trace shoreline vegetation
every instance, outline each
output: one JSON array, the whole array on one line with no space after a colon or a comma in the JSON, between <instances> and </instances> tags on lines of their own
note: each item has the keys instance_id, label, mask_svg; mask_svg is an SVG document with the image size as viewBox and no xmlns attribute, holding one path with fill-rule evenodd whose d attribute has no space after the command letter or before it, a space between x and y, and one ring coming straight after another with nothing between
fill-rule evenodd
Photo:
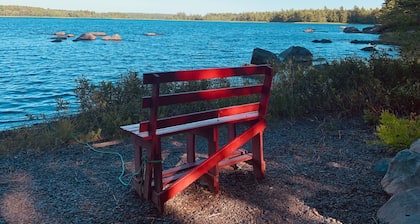
<instances>
[{"instance_id":1,"label":"shoreline vegetation","mask_svg":"<svg viewBox=\"0 0 420 224\"><path fill-rule=\"evenodd\" d=\"M108 12L100 13L92 11L82 10L70 10L48 9L37 7L6 5L0 5L0 17L29 17L74 18L96 18L123 19L168 20L191 20L222 21L236 21L259 22L304 22L309 23L313 22L320 23L344 23L367 24L374 24L378 23L379 8L371 9L360 8L356 6L352 9L345 9L342 7L338 9L329 9L325 7L322 9L316 9L294 10L295 9L266 12L223 13L210 13L203 15L191 15L181 12L174 14L144 13L130 13Z\"/></svg>"},{"instance_id":2,"label":"shoreline vegetation","mask_svg":"<svg viewBox=\"0 0 420 224\"><path fill-rule=\"evenodd\" d=\"M270 105L270 119L309 117L307 116L363 117L366 123L373 126L379 126L392 119L399 124L420 125L420 93L419 38L420 16L415 13L419 6L413 7L409 3L413 0L398 0L398 7L386 3L395 1L388 0L381 9L367 10L356 7L352 10L340 10L348 17L338 17L337 10L289 10L277 12L231 14L233 13L213 14L198 17L182 14L171 15L173 19L215 20L234 21L256 21L279 22L291 21L298 22L315 13L322 13L316 20L321 23L329 13L336 13L337 18L325 19L330 23L339 18L343 21L362 23L359 19L374 18L375 22L370 21L367 23L380 23L390 31L380 37L390 42L398 43L401 47L400 58L393 59L380 52L373 53L371 59L346 58L319 66L304 67L286 64L274 67L278 79L273 87ZM75 90L79 111L77 115L69 115L70 103L57 98L56 118L40 124L0 132L0 155L28 149L54 149L74 142L75 137L85 142L94 142L122 138L119 126L147 119L147 115L142 114L138 99L148 93L148 88L143 85L138 73L129 71L121 76L120 80L115 83L104 81L96 85L83 78L79 79ZM112 14L81 11L55 10L21 6L0 6L0 16L21 16L87 18L117 17L125 14ZM404 138L405 144L411 144L411 139L420 137L420 126L417 132L411 132ZM134 15L144 15L143 19L151 19L160 14L130 14ZM396 139L401 137L387 134L386 139ZM382 116L386 111L396 116L386 116L388 121ZM285 20L282 15L295 15ZM177 89L169 86L166 91ZM407 126L399 125L400 131ZM396 152L402 148L391 148ZM196 85L206 85L206 83L196 83ZM308 23L312 19L306 19Z\"/></svg>"},{"instance_id":3,"label":"shoreline vegetation","mask_svg":"<svg viewBox=\"0 0 420 224\"><path fill-rule=\"evenodd\" d=\"M413 62L408 62L401 58L397 59L389 58L386 53L373 53L370 59L352 57L346 58L319 66L303 67L299 65L286 63L273 65L276 75L270 99L268 118L273 120L284 119L289 119L293 120L305 117L316 117L320 119L362 117L367 125L378 127L382 124L383 136L388 142L398 142L397 147L393 147L394 143L390 144L392 150L397 151L402 150L404 146L409 145L416 138L420 138L420 66ZM84 77L77 79L75 92L78 109L78 114L72 115L68 109L75 106L62 99L56 99L56 117L38 124L0 132L0 154L12 154L24 150L53 150L68 145L76 144L80 141L94 143L127 138L119 131L119 126L134 123L148 119L148 115L143 112L138 100L144 96L150 94L150 90L142 81L138 73L129 71L116 82L104 81L94 85ZM160 112L171 115L175 112L191 108L187 105L181 108L168 108ZM393 136L392 127L383 127L386 124L399 123L397 136ZM175 86L167 86L160 91L171 93L179 88ZM213 83L195 82L190 85L202 88ZM399 136L398 132L407 133L407 136ZM230 85L228 80L221 80L226 85ZM406 129L419 130L414 132L407 132ZM389 113L398 115L389 117ZM190 88L184 84L182 88ZM230 103L228 102L213 102L217 103ZM382 133L377 133L380 138ZM407 119L398 119L402 117Z\"/></svg>"}]
</instances>

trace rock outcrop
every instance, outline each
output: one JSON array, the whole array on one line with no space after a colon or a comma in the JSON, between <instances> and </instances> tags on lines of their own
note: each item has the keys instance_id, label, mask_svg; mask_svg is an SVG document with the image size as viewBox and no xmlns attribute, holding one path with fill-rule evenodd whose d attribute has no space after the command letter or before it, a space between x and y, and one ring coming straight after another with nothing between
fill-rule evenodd
<instances>
[{"instance_id":1,"label":"rock outcrop","mask_svg":"<svg viewBox=\"0 0 420 224\"><path fill-rule=\"evenodd\" d=\"M375 47L373 46L367 46L369 47L365 47L360 50L365 51L372 52L377 51Z\"/></svg>"},{"instance_id":2,"label":"rock outcrop","mask_svg":"<svg viewBox=\"0 0 420 224\"><path fill-rule=\"evenodd\" d=\"M64 36L67 34L63 31L58 31L60 32L56 32L55 35L58 36Z\"/></svg>"},{"instance_id":3,"label":"rock outcrop","mask_svg":"<svg viewBox=\"0 0 420 224\"><path fill-rule=\"evenodd\" d=\"M279 54L279 58L286 62L294 64L311 65L312 65L313 58L313 54L307 49L303 47L297 46L292 46Z\"/></svg>"},{"instance_id":4,"label":"rock outcrop","mask_svg":"<svg viewBox=\"0 0 420 224\"><path fill-rule=\"evenodd\" d=\"M121 41L122 39L120 35L119 34L115 34L111 36L106 36L102 37L102 40L109 41Z\"/></svg>"},{"instance_id":5,"label":"rock outcrop","mask_svg":"<svg viewBox=\"0 0 420 224\"><path fill-rule=\"evenodd\" d=\"M399 193L393 196L378 210L377 215L379 223L394 224L420 224L420 187L416 187Z\"/></svg>"},{"instance_id":6,"label":"rock outcrop","mask_svg":"<svg viewBox=\"0 0 420 224\"><path fill-rule=\"evenodd\" d=\"M384 27L380 25L373 25L375 26L367 27L363 28L362 31L363 33L372 34L382 34L384 31Z\"/></svg>"},{"instance_id":7,"label":"rock outcrop","mask_svg":"<svg viewBox=\"0 0 420 224\"><path fill-rule=\"evenodd\" d=\"M104 32L88 32L96 36L105 36L108 35Z\"/></svg>"},{"instance_id":8,"label":"rock outcrop","mask_svg":"<svg viewBox=\"0 0 420 224\"><path fill-rule=\"evenodd\" d=\"M377 212L379 223L396 224L404 223L407 224L416 224L420 223L420 139L412 144L409 149L401 150L395 157L390 160L387 172L381 182L383 189L392 196Z\"/></svg>"},{"instance_id":9,"label":"rock outcrop","mask_svg":"<svg viewBox=\"0 0 420 224\"><path fill-rule=\"evenodd\" d=\"M390 161L388 170L381 182L382 187L387 193L392 195L415 187L420 187L420 154L414 151L410 148L411 149L402 150Z\"/></svg>"},{"instance_id":10,"label":"rock outcrop","mask_svg":"<svg viewBox=\"0 0 420 224\"><path fill-rule=\"evenodd\" d=\"M370 44L374 45L379 44L386 44L385 42L378 40L354 40L350 41L350 43L355 44Z\"/></svg>"},{"instance_id":11,"label":"rock outcrop","mask_svg":"<svg viewBox=\"0 0 420 224\"><path fill-rule=\"evenodd\" d=\"M362 33L362 31L361 31L355 27L345 27L343 30L344 33Z\"/></svg>"},{"instance_id":12,"label":"rock outcrop","mask_svg":"<svg viewBox=\"0 0 420 224\"><path fill-rule=\"evenodd\" d=\"M162 36L163 34L152 32L147 32L149 33L145 33L142 35L147 36Z\"/></svg>"},{"instance_id":13,"label":"rock outcrop","mask_svg":"<svg viewBox=\"0 0 420 224\"><path fill-rule=\"evenodd\" d=\"M72 41L85 41L96 40L96 36L92 33L85 33L81 35L77 38Z\"/></svg>"},{"instance_id":14,"label":"rock outcrop","mask_svg":"<svg viewBox=\"0 0 420 224\"><path fill-rule=\"evenodd\" d=\"M275 66L285 63L289 63L295 65L312 65L313 57L312 53L307 49L303 47L297 46L292 46L284 51L277 55L267 50L259 48L254 48L251 60L251 64L269 64Z\"/></svg>"},{"instance_id":15,"label":"rock outcrop","mask_svg":"<svg viewBox=\"0 0 420 224\"><path fill-rule=\"evenodd\" d=\"M322 39L320 40L314 40L311 42L316 43L332 43L332 41L328 39Z\"/></svg>"},{"instance_id":16,"label":"rock outcrop","mask_svg":"<svg viewBox=\"0 0 420 224\"><path fill-rule=\"evenodd\" d=\"M264 64L269 64L272 66L273 66L280 63L280 61L278 57L273 53L267 50L266 50L259 48L255 48L253 51L251 60L251 64L259 65Z\"/></svg>"}]
</instances>

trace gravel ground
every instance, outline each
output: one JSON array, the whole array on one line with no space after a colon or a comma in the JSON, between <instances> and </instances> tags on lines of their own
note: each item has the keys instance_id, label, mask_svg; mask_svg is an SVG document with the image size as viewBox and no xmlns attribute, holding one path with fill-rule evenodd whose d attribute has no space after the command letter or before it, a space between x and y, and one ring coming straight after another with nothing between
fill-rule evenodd
<instances>
[{"instance_id":1,"label":"gravel ground","mask_svg":"<svg viewBox=\"0 0 420 224\"><path fill-rule=\"evenodd\" d=\"M241 163L234 169L222 169L220 179L222 192L218 195L214 195L198 184L194 184L166 203L166 214L159 214L150 202L143 201L137 196L132 188L124 186L118 181L121 165L119 156L94 152L80 145L74 145L55 150L30 151L20 152L16 155L0 156L0 223L197 223L377 223L375 213L389 197L381 190L380 181L382 176L373 172L373 166L384 156L383 148L365 143L375 139L372 127L366 127L359 118L342 120L321 120L313 119L270 121L264 137L265 157L267 165L266 178L259 182L254 179L251 166ZM183 143L174 139L167 139L168 150L164 152L165 164L176 164L184 157ZM99 149L119 152L123 155L128 174L132 169L132 146L127 142L100 148ZM126 175L124 180L128 181L130 175Z\"/></svg>"}]
</instances>

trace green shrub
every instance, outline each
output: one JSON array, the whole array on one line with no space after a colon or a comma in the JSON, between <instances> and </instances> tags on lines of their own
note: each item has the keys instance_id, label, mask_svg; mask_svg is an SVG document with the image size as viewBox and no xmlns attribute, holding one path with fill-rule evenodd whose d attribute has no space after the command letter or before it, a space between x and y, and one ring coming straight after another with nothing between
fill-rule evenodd
<instances>
[{"instance_id":1,"label":"green shrub","mask_svg":"<svg viewBox=\"0 0 420 224\"><path fill-rule=\"evenodd\" d=\"M287 115L292 116L317 113L338 113L348 115L352 115L361 114L363 110L382 101L381 96L384 91L379 80L373 77L368 64L365 60L358 58L347 58L308 69L289 69L277 71L278 77L274 85L273 94L273 99L274 111L281 115Z\"/></svg>"},{"instance_id":2,"label":"green shrub","mask_svg":"<svg viewBox=\"0 0 420 224\"><path fill-rule=\"evenodd\" d=\"M420 115L418 116L412 115L410 119L398 118L393 114L387 111L381 113L380 124L377 128L377 133L382 142L389 146L396 152L407 148L416 140L420 137Z\"/></svg>"},{"instance_id":3,"label":"green shrub","mask_svg":"<svg viewBox=\"0 0 420 224\"><path fill-rule=\"evenodd\" d=\"M351 116L364 114L366 121L371 124L377 124L382 111L387 110L407 117L411 112L420 113L420 67L416 62L390 58L384 53L373 54L369 60L353 57L309 68L286 66L276 68L276 76L273 87L270 107L272 114L290 116L300 116L308 114L331 114Z\"/></svg>"},{"instance_id":4,"label":"green shrub","mask_svg":"<svg viewBox=\"0 0 420 224\"><path fill-rule=\"evenodd\" d=\"M384 109L389 110L400 115L409 116L411 112L420 112L420 66L417 62L400 59L392 59L380 54L374 54L371 58L369 62L374 77L379 80L382 86L385 91L383 95L383 101L382 105Z\"/></svg>"},{"instance_id":5,"label":"green shrub","mask_svg":"<svg viewBox=\"0 0 420 224\"><path fill-rule=\"evenodd\" d=\"M96 141L100 139L99 135L106 139L120 136L119 125L137 122L146 115L141 113L140 102L142 97L150 91L143 84L137 72L128 72L127 76L121 76L119 80L115 83L103 81L97 84L90 83L84 76L76 80L78 86L75 90L77 100L79 104L79 113L74 121L75 131L80 138L89 141Z\"/></svg>"}]
</instances>

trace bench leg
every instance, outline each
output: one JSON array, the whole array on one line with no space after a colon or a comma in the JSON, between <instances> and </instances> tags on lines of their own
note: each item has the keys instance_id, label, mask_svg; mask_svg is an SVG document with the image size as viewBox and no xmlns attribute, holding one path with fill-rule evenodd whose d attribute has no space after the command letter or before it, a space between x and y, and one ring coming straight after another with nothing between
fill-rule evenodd
<instances>
[{"instance_id":1,"label":"bench leg","mask_svg":"<svg viewBox=\"0 0 420 224\"><path fill-rule=\"evenodd\" d=\"M208 173L203 177L207 179L207 180L210 190L216 194L218 194L220 189L219 184L219 169L218 165L216 165L208 171ZM209 157L213 155L219 150L218 147L219 139L218 128L216 127L210 131L208 138L208 155Z\"/></svg>"},{"instance_id":2,"label":"bench leg","mask_svg":"<svg viewBox=\"0 0 420 224\"><path fill-rule=\"evenodd\" d=\"M260 133L253 137L252 140L252 146L253 164L253 168L254 174L257 179L263 179L266 167L266 166L263 155L263 135L261 131Z\"/></svg>"},{"instance_id":3,"label":"bench leg","mask_svg":"<svg viewBox=\"0 0 420 224\"><path fill-rule=\"evenodd\" d=\"M154 190L159 193L163 190L162 175L163 170L162 163L161 141L160 137L156 137L154 141L156 142L152 142L152 149L150 150L151 154L148 162L153 171L153 176Z\"/></svg>"},{"instance_id":4,"label":"bench leg","mask_svg":"<svg viewBox=\"0 0 420 224\"><path fill-rule=\"evenodd\" d=\"M196 135L193 133L187 133L187 163L194 163L196 160L196 144L195 139L196 141Z\"/></svg>"},{"instance_id":5,"label":"bench leg","mask_svg":"<svg viewBox=\"0 0 420 224\"><path fill-rule=\"evenodd\" d=\"M209 129L201 130L198 132L193 133L193 135L197 134L207 139L208 154L208 158L209 157L215 154L219 149L219 139L218 128L214 127ZM203 175L200 179L200 183L206 185L209 189L211 191L215 193L216 194L218 194L220 189L219 184L219 168L217 165L212 168L208 170L206 174ZM194 151L195 149L195 144L194 146Z\"/></svg>"},{"instance_id":6,"label":"bench leg","mask_svg":"<svg viewBox=\"0 0 420 224\"><path fill-rule=\"evenodd\" d=\"M144 182L143 175L144 169L143 171L142 154L142 150L143 150L140 143L136 137L135 136L131 136L132 144L133 142L134 152L134 164L135 172L139 172L139 173L133 180L132 185L140 197L144 198L144 190L143 186Z\"/></svg>"}]
</instances>

